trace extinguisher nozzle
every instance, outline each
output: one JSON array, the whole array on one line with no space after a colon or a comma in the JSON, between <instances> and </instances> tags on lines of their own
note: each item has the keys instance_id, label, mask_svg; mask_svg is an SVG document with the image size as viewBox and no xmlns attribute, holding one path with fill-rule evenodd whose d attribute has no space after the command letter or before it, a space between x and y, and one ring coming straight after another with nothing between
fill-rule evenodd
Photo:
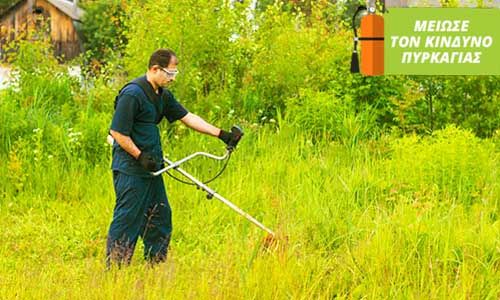
<instances>
[{"instance_id":1,"label":"extinguisher nozzle","mask_svg":"<svg viewBox=\"0 0 500 300\"><path fill-rule=\"evenodd\" d=\"M359 64L359 60L357 51L353 51L352 53L351 64L351 70L350 68L351 73L359 73L360 71Z\"/></svg>"}]
</instances>

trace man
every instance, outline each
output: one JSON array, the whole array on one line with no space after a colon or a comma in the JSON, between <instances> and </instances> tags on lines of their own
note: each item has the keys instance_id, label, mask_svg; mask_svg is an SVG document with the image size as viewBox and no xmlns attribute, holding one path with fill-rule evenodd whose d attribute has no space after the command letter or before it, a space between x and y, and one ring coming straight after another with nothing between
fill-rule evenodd
<instances>
[{"instance_id":1,"label":"man","mask_svg":"<svg viewBox=\"0 0 500 300\"><path fill-rule=\"evenodd\" d=\"M107 262L108 268L113 262L119 265L130 263L138 237L143 238L145 259L152 263L165 261L172 231L171 212L162 177L154 177L150 173L161 168L163 156L158 125L164 116L171 123L179 119L189 127L199 132L219 138L227 144L232 140L233 134L220 129L208 123L198 116L187 111L165 87L176 78L178 61L174 52L168 49L159 49L151 55L146 75L136 79L122 88L116 100L110 133L114 139L112 165L114 185L116 196L116 204L107 239Z\"/></svg>"}]
</instances>

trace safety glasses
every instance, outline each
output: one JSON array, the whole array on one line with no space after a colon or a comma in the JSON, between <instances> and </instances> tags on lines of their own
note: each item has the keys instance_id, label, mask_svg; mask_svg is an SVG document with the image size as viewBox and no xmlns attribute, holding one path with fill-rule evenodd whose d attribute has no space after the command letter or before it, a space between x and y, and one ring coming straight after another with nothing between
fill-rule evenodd
<instances>
[{"instance_id":1,"label":"safety glasses","mask_svg":"<svg viewBox=\"0 0 500 300\"><path fill-rule=\"evenodd\" d=\"M167 76L172 78L178 76L176 75L180 72L177 69L173 70L169 70L164 68L160 68L161 70L165 72Z\"/></svg>"}]
</instances>

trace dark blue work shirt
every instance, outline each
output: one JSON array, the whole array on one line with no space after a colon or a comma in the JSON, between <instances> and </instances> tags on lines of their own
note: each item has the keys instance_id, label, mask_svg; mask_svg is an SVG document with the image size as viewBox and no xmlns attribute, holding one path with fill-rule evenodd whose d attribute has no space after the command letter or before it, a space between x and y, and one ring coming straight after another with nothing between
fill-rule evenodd
<instances>
[{"instance_id":1,"label":"dark blue work shirt","mask_svg":"<svg viewBox=\"0 0 500 300\"><path fill-rule=\"evenodd\" d=\"M146 75L133 81L141 81L141 85L146 88L145 92L138 84L128 84L121 90L117 100L116 106L111 125L111 129L129 137L141 151L146 151L152 153L158 162L158 167L162 162L163 156L158 125L164 116L171 123L182 118L187 115L188 111L177 101L172 93L166 89L159 88L159 94L155 93L152 87L146 79ZM151 177L150 173L143 168L136 159L120 147L115 140L113 147L112 170L120 171L126 174L144 177Z\"/></svg>"}]
</instances>

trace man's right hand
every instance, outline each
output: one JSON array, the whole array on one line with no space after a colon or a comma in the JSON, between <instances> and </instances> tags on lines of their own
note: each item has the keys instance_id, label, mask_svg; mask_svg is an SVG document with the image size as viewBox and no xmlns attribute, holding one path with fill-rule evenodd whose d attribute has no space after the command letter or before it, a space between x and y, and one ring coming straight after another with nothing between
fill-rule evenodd
<instances>
[{"instance_id":1,"label":"man's right hand","mask_svg":"<svg viewBox=\"0 0 500 300\"><path fill-rule=\"evenodd\" d=\"M156 161L151 153L142 151L137 159L141 166L148 171L152 172L157 170L157 166L158 166Z\"/></svg>"}]
</instances>

